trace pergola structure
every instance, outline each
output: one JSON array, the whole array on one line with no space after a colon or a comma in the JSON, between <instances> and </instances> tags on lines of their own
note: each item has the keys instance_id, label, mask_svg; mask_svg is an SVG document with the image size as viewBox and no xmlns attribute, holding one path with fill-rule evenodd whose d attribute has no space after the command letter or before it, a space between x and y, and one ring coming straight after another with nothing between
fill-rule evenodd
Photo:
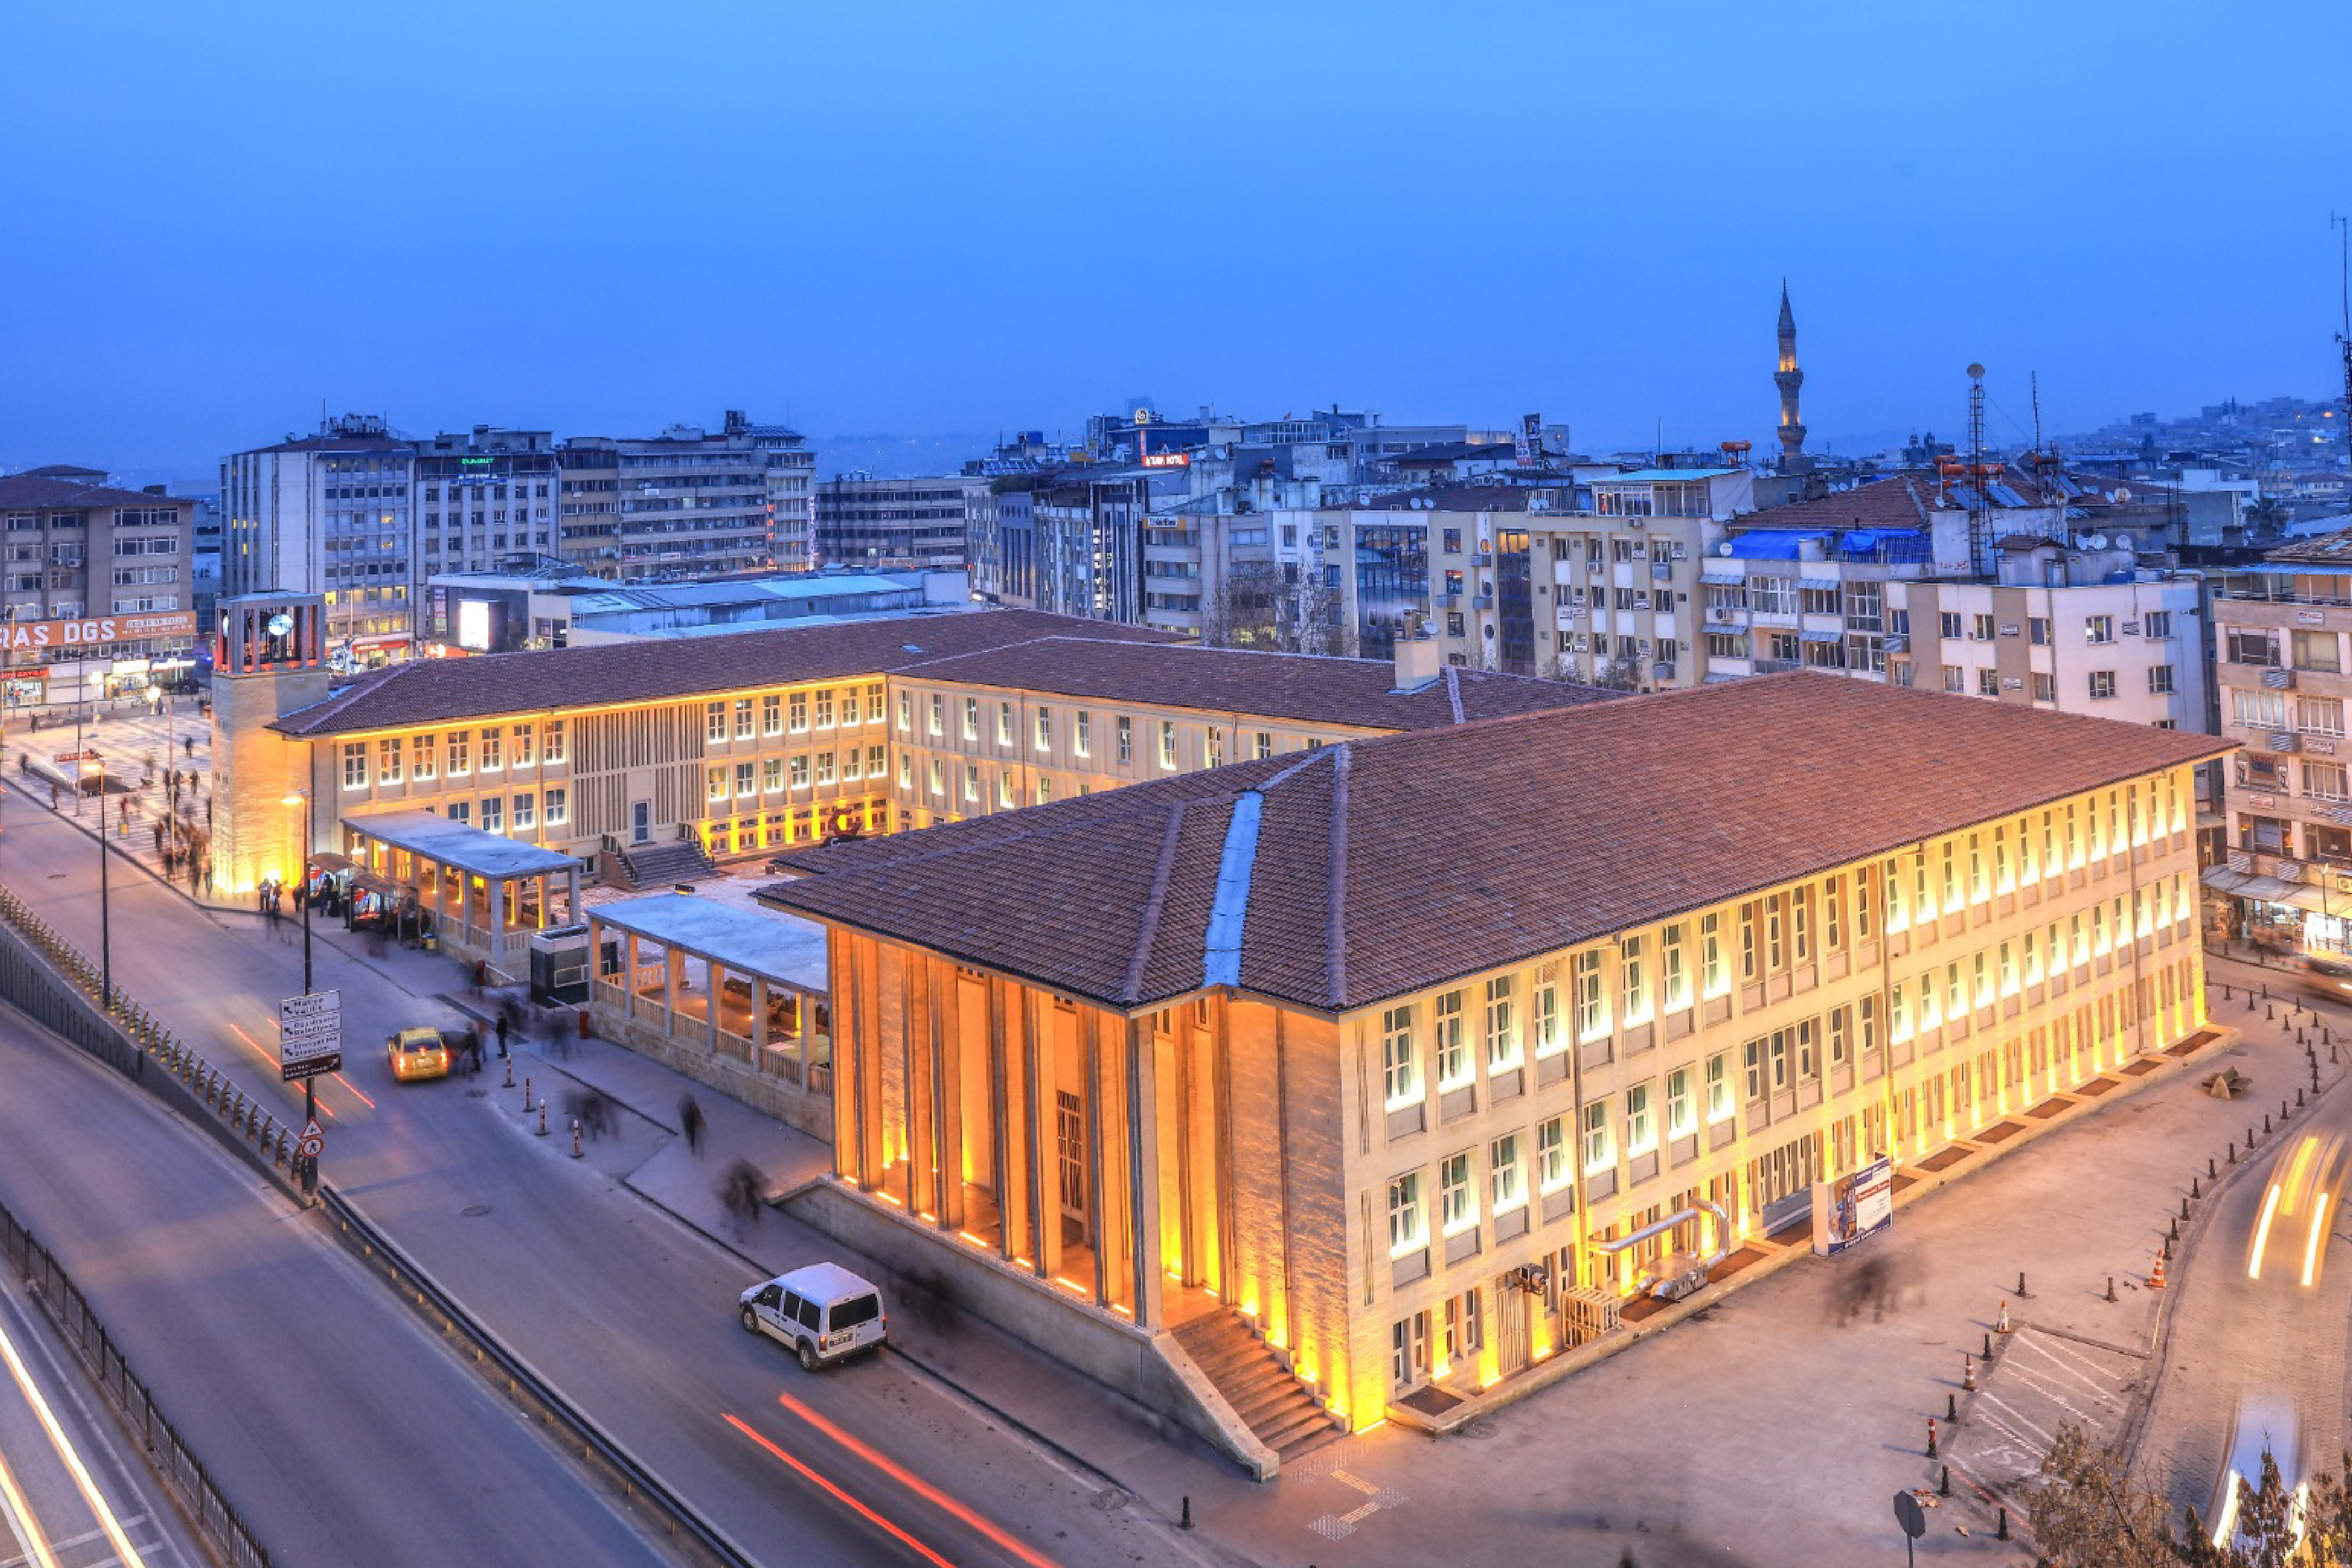
<instances>
[{"instance_id":1,"label":"pergola structure","mask_svg":"<svg viewBox=\"0 0 2352 1568\"><path fill-rule=\"evenodd\" d=\"M593 906L587 911L591 952L598 955L590 1013L595 1031L814 1134L831 1134L832 1053L825 931L814 923L793 917L747 911L706 897L665 893Z\"/></svg>"},{"instance_id":2,"label":"pergola structure","mask_svg":"<svg viewBox=\"0 0 2352 1568\"><path fill-rule=\"evenodd\" d=\"M577 858L521 842L420 809L344 817L342 825L350 856L360 866L415 892L419 909L428 913L443 951L504 968L510 951L520 952L520 936L578 920L582 863ZM550 918L551 879L562 878L562 919Z\"/></svg>"}]
</instances>

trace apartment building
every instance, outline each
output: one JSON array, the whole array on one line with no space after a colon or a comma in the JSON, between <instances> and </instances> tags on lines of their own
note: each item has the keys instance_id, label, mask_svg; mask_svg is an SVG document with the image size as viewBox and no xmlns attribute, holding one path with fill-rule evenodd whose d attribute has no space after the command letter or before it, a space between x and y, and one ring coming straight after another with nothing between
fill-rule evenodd
<instances>
[{"instance_id":1,"label":"apartment building","mask_svg":"<svg viewBox=\"0 0 2352 1568\"><path fill-rule=\"evenodd\" d=\"M2234 933L2303 951L2352 952L2352 741L2347 741L2346 705L2352 693L2352 532L2342 532L2273 552L2257 567L2217 572L2212 578L2213 654L2221 735L2243 747L2223 773L2222 860L2204 874L2215 899L2214 917Z\"/></svg>"},{"instance_id":2,"label":"apartment building","mask_svg":"<svg viewBox=\"0 0 2352 1568\"><path fill-rule=\"evenodd\" d=\"M331 658L350 668L406 656L414 635L414 596L425 574L414 500L414 446L394 436L381 416L348 415L322 421L318 434L232 454L221 466L221 503L224 514L223 594L231 597L271 590L320 595L325 604L324 634Z\"/></svg>"},{"instance_id":3,"label":"apartment building","mask_svg":"<svg viewBox=\"0 0 2352 1568\"><path fill-rule=\"evenodd\" d=\"M911 568L950 569L964 567L971 557L967 544L968 510L986 500L989 480L967 475L885 479L853 473L818 482L814 494L815 551L821 563L875 570Z\"/></svg>"},{"instance_id":4,"label":"apartment building","mask_svg":"<svg viewBox=\"0 0 2352 1568\"><path fill-rule=\"evenodd\" d=\"M59 465L0 478L0 543L5 543L5 591L0 599L0 699L7 710L85 708L187 671L198 632L192 545L196 502L163 494L161 486L135 491L108 485L102 471Z\"/></svg>"},{"instance_id":5,"label":"apartment building","mask_svg":"<svg viewBox=\"0 0 2352 1568\"><path fill-rule=\"evenodd\" d=\"M1724 578L1727 571L1711 558L1730 519L1755 510L1754 474L1744 468L1678 467L1595 476L1587 484L1588 507L1576 515L1529 518L1534 620L1529 637L1538 670L1628 689L1662 690L1703 684L1710 666L1702 583Z\"/></svg>"},{"instance_id":6,"label":"apartment building","mask_svg":"<svg viewBox=\"0 0 2352 1568\"><path fill-rule=\"evenodd\" d=\"M562 443L562 554L601 575L685 579L767 568L772 563L772 530L769 494L771 451L758 444L747 424L734 424L713 434L695 426L675 425L651 438L575 437Z\"/></svg>"},{"instance_id":7,"label":"apartment building","mask_svg":"<svg viewBox=\"0 0 2352 1568\"><path fill-rule=\"evenodd\" d=\"M835 1167L810 1217L902 1266L948 1270L961 1301L1220 1444L1264 1475L1328 1423L1366 1427L1403 1400L1433 1410L1528 1373L1559 1350L1620 1331L1622 1301L1808 1215L1815 1186L1883 1156L1910 1167L2063 1091L2168 1049L2204 1024L2189 771L2229 749L2214 739L1799 673L1319 747L884 840L799 851L761 900L829 930ZM1791 795L1754 785L1786 773L1791 736L1870 736ZM1237 1404L1264 1359L1286 1367L1308 1407L1267 1424Z\"/></svg>"},{"instance_id":8,"label":"apartment building","mask_svg":"<svg viewBox=\"0 0 2352 1568\"><path fill-rule=\"evenodd\" d=\"M516 554L551 555L558 542L557 520L561 485L551 432L507 430L478 425L464 435L443 434L414 444L412 483L416 486L424 579L446 573L486 571Z\"/></svg>"}]
</instances>

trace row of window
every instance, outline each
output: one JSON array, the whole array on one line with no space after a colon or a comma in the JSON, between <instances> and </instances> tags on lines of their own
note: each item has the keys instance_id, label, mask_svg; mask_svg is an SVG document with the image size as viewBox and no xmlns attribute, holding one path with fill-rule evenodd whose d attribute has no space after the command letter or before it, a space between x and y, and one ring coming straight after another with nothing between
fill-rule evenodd
<instances>
[{"instance_id":1,"label":"row of window","mask_svg":"<svg viewBox=\"0 0 2352 1568\"><path fill-rule=\"evenodd\" d=\"M1945 639L1959 639L1965 635L1970 641L1991 642L1998 637L2015 637L2021 628L2013 623L1999 623L1992 614L1939 611L1939 632ZM2137 629L2148 639L2163 639L2172 636L2172 613L2168 610L2144 611L2138 623L2124 623L2126 632ZM2112 614L2084 616L2084 640L2086 645L2102 646L2116 642L2117 622ZM2023 625L2027 639L2032 646L2051 646L2054 641L2051 618L2029 617Z\"/></svg>"},{"instance_id":2,"label":"row of window","mask_svg":"<svg viewBox=\"0 0 2352 1568\"><path fill-rule=\"evenodd\" d=\"M711 743L856 726L884 723L883 685L872 684L784 693L775 692L709 701L706 705L706 741Z\"/></svg>"},{"instance_id":3,"label":"row of window","mask_svg":"<svg viewBox=\"0 0 2352 1568\"><path fill-rule=\"evenodd\" d=\"M977 695L961 698L959 733L963 742L979 743L986 729L998 747L1014 747L1018 726L1013 701L1001 699L985 704ZM1094 755L1094 714L1087 710L1070 710L1067 729L1071 754L1083 758ZM1156 721L1157 761L1160 769L1172 771L1180 767L1179 721L1163 718ZM1032 712L1029 726L1035 752L1049 753L1054 750L1057 728L1055 709L1041 703ZM1132 762L1136 747L1136 724L1132 715L1113 715L1112 756L1120 763ZM929 693L926 733L934 738L946 737L949 710L946 693ZM1223 731L1212 723L1207 730L1206 766L1220 766L1225 761ZM1273 731L1254 731L1250 753L1258 760L1273 756L1276 751ZM911 732L912 692L899 692L898 727L902 733ZM1322 742L1310 740L1310 750Z\"/></svg>"},{"instance_id":4,"label":"row of window","mask_svg":"<svg viewBox=\"0 0 2352 1568\"><path fill-rule=\"evenodd\" d=\"M473 799L457 799L436 803L450 821L475 826L488 833L530 833L541 825L551 831L569 825L567 788L551 787L542 792L520 792L510 795L488 795Z\"/></svg>"},{"instance_id":5,"label":"row of window","mask_svg":"<svg viewBox=\"0 0 2352 1568\"><path fill-rule=\"evenodd\" d=\"M885 777L885 745L877 743L862 750L853 745L837 752L830 751L709 765L706 776L706 798L713 803L792 790L833 784L836 782Z\"/></svg>"},{"instance_id":6,"label":"row of window","mask_svg":"<svg viewBox=\"0 0 2352 1568\"><path fill-rule=\"evenodd\" d=\"M2240 726L2271 731L2292 731L2337 738L2346 735L2344 702L2341 699L2304 695L2295 696L2291 710L2287 692L2264 689L2232 688L2230 691L2231 721Z\"/></svg>"},{"instance_id":7,"label":"row of window","mask_svg":"<svg viewBox=\"0 0 2352 1568\"><path fill-rule=\"evenodd\" d=\"M2222 657L2228 663L2276 668L2282 664L2281 633L2277 628L2225 626L2222 640ZM2285 650L2294 668L2315 672L2342 672L2341 634L2332 631L2293 630L2288 635Z\"/></svg>"},{"instance_id":8,"label":"row of window","mask_svg":"<svg viewBox=\"0 0 2352 1568\"><path fill-rule=\"evenodd\" d=\"M2015 677L2003 679L1996 669L1986 668L1975 671L1975 695L1997 699L2004 689L2020 690L2026 683ZM2114 670L2086 671L2086 697L2092 700L2114 700L2119 693L2118 674ZM2176 668L2168 663L2147 667L2146 674L2147 691L2152 695L2170 695L2177 690ZM2055 703L2058 700L2055 675L2050 672L2030 672L2032 701ZM1969 692L1969 668L1948 664L1942 668L1944 691L1956 695Z\"/></svg>"},{"instance_id":9,"label":"row of window","mask_svg":"<svg viewBox=\"0 0 2352 1568\"><path fill-rule=\"evenodd\" d=\"M2178 873L2075 911L2021 939L2000 941L1995 948L1977 951L1965 966L1958 960L1947 963L1940 976L1931 968L1909 979L1895 981L1890 989L1891 1035L1898 1043L2018 994L2023 986L2039 984L2165 928L2194 919L2194 898L2187 874Z\"/></svg>"},{"instance_id":10,"label":"row of window","mask_svg":"<svg viewBox=\"0 0 2352 1568\"><path fill-rule=\"evenodd\" d=\"M568 740L566 720L555 719L540 725L530 722L483 726L478 733L469 728L408 737L383 737L374 742L374 783L385 785L400 784L405 778L419 782L467 776L478 770L484 774L566 763ZM341 784L345 790L362 790L370 784L369 742L350 741L341 746Z\"/></svg>"}]
</instances>

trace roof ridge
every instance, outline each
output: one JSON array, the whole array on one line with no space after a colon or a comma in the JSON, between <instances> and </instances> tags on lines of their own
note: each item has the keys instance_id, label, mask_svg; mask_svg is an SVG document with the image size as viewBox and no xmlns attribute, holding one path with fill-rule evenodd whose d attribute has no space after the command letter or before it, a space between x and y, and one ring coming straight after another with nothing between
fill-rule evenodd
<instances>
[{"instance_id":1,"label":"roof ridge","mask_svg":"<svg viewBox=\"0 0 2352 1568\"><path fill-rule=\"evenodd\" d=\"M1151 886L1139 919L1136 943L1132 952L1119 999L1130 1004L1139 999L1141 984L1148 960L1154 946L1170 885L1186 802L1179 799L1169 811Z\"/></svg>"},{"instance_id":2,"label":"roof ridge","mask_svg":"<svg viewBox=\"0 0 2352 1568\"><path fill-rule=\"evenodd\" d=\"M1243 943L1265 798L1261 790L1249 790L1236 797L1221 851L1210 912L1204 931L1202 977L1202 986L1240 985L1242 978Z\"/></svg>"},{"instance_id":3,"label":"roof ridge","mask_svg":"<svg viewBox=\"0 0 2352 1568\"><path fill-rule=\"evenodd\" d=\"M1347 935L1346 906L1349 822L1348 783L1352 753L1348 742L1335 746L1328 846L1330 896L1327 913L1326 1004L1335 1008L1345 1005L1347 979L1346 948Z\"/></svg>"}]
</instances>

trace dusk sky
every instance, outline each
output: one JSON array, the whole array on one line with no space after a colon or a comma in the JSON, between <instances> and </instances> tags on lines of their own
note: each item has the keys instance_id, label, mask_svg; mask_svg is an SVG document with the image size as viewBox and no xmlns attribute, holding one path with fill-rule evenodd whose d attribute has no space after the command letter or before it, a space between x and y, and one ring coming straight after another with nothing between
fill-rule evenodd
<instances>
[{"instance_id":1,"label":"dusk sky","mask_svg":"<svg viewBox=\"0 0 2352 1568\"><path fill-rule=\"evenodd\" d=\"M2328 214L2352 206L2339 84L2352 8L2315 4L929 5L129 4L16 7L0 70L0 184L17 232L0 268L0 466L60 461L205 476L221 453L314 427L321 407L383 413L411 435L502 422L572 433L643 434L736 407L817 434L1068 429L1132 394L1257 418L1339 405L1493 427L1538 409L1588 449L1769 439L1774 315L1782 275L1794 293L1813 442L1965 422L1966 364L1987 363L1995 440L2021 438L2037 370L2046 429L2338 385L2339 252Z\"/></svg>"}]
</instances>

